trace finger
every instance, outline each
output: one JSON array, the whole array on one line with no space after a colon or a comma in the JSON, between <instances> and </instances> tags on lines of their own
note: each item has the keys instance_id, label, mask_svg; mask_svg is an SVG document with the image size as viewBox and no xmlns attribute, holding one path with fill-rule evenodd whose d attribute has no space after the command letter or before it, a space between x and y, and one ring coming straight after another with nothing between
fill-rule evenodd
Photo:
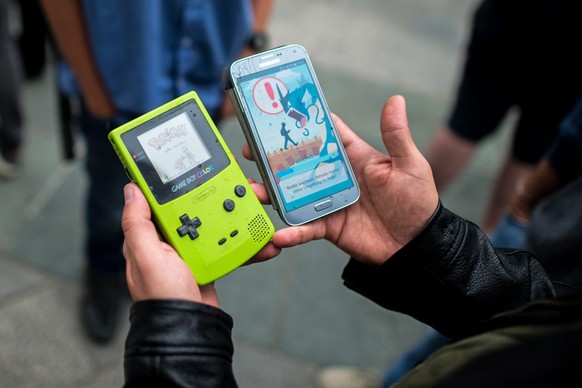
<instances>
[{"instance_id":1,"label":"finger","mask_svg":"<svg viewBox=\"0 0 582 388\"><path fill-rule=\"evenodd\" d=\"M210 305L214 307L219 308L219 303L217 293L213 283L205 285L199 287L201 298L203 303Z\"/></svg>"},{"instance_id":2,"label":"finger","mask_svg":"<svg viewBox=\"0 0 582 388\"><path fill-rule=\"evenodd\" d=\"M258 199L259 199L260 203L265 204L270 204L270 202L267 191L263 184L255 183L251 183L250 185Z\"/></svg>"},{"instance_id":3,"label":"finger","mask_svg":"<svg viewBox=\"0 0 582 388\"><path fill-rule=\"evenodd\" d=\"M405 99L401 96L392 96L386 103L382 111L381 120L381 131L384 144L391 158L398 159L401 168L405 168L408 161L412 163L419 153L419 151L414 142L410 133L406 111Z\"/></svg>"},{"instance_id":4,"label":"finger","mask_svg":"<svg viewBox=\"0 0 582 388\"><path fill-rule=\"evenodd\" d=\"M306 225L285 228L276 231L272 239L273 244L280 248L287 248L307 243L308 242L325 238L325 224L321 220L317 220Z\"/></svg>"},{"instance_id":5,"label":"finger","mask_svg":"<svg viewBox=\"0 0 582 388\"><path fill-rule=\"evenodd\" d=\"M246 142L243 146L242 151L243 156L248 160L253 161L254 161L249 145Z\"/></svg>"},{"instance_id":6,"label":"finger","mask_svg":"<svg viewBox=\"0 0 582 388\"><path fill-rule=\"evenodd\" d=\"M155 227L151 220L151 210L143 194L137 185L133 183L129 183L124 188L125 204L122 217L122 229L126 238L125 241L128 249L134 252L146 252L155 246L159 245L159 236Z\"/></svg>"},{"instance_id":7,"label":"finger","mask_svg":"<svg viewBox=\"0 0 582 388\"><path fill-rule=\"evenodd\" d=\"M356 171L363 167L371 157L380 153L376 150L362 139L354 132L350 129L348 125L336 115L332 114L338 132L348 156L352 164L352 168Z\"/></svg>"},{"instance_id":8,"label":"finger","mask_svg":"<svg viewBox=\"0 0 582 388\"><path fill-rule=\"evenodd\" d=\"M352 143L358 141L362 141L360 137L356 135L342 119L338 116L332 113L332 117L341 139L344 146L347 147Z\"/></svg>"},{"instance_id":9,"label":"finger","mask_svg":"<svg viewBox=\"0 0 582 388\"><path fill-rule=\"evenodd\" d=\"M124 195L125 203L122 216L122 228L124 232L131 232L131 229L136 228L142 228L146 225L151 223L151 210L143 194L137 185L133 183L129 183L124 188Z\"/></svg>"},{"instance_id":10,"label":"finger","mask_svg":"<svg viewBox=\"0 0 582 388\"><path fill-rule=\"evenodd\" d=\"M249 260L246 264L249 264L261 262L269 260L279 255L281 251L281 248L276 246L271 242L267 243L260 251Z\"/></svg>"}]
</instances>

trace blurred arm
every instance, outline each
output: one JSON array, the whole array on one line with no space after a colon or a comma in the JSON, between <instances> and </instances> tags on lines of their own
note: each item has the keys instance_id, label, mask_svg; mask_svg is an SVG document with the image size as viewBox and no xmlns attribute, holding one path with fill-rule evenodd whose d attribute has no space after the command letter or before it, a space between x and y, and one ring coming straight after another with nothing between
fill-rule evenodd
<instances>
[{"instance_id":1,"label":"blurred arm","mask_svg":"<svg viewBox=\"0 0 582 388\"><path fill-rule=\"evenodd\" d=\"M254 19L252 28L252 32L258 32L262 33L266 32L272 9L274 4L274 0L252 0L252 3ZM235 112L230 100L225 92L223 99L223 102L218 117L219 120L229 117L234 116ZM239 58L244 58L256 54L257 52L251 49L245 45L245 46L239 54Z\"/></svg>"},{"instance_id":2,"label":"blurred arm","mask_svg":"<svg viewBox=\"0 0 582 388\"><path fill-rule=\"evenodd\" d=\"M253 0L254 23L253 28L254 31L266 31L271 14L274 3L274 0Z\"/></svg>"},{"instance_id":3,"label":"blurred arm","mask_svg":"<svg viewBox=\"0 0 582 388\"><path fill-rule=\"evenodd\" d=\"M78 0L42 0L40 1L52 32L61 53L71 67L82 93L84 101L91 113L97 117L106 118L115 115L115 108L100 77L91 49L89 38L85 27L82 7Z\"/></svg>"},{"instance_id":4,"label":"blurred arm","mask_svg":"<svg viewBox=\"0 0 582 388\"><path fill-rule=\"evenodd\" d=\"M522 185L518 187L511 201L511 213L519 219L526 221L530 219L534 208L540 201L564 185L564 181L552 167L547 159L543 159L535 168L533 172L526 177Z\"/></svg>"},{"instance_id":5,"label":"blurred arm","mask_svg":"<svg viewBox=\"0 0 582 388\"><path fill-rule=\"evenodd\" d=\"M534 208L540 201L580 175L582 171L582 98L575 107L561 123L558 137L550 147L543 160L539 163L531 174L526 177L523 183L514 195L511 205L511 211L515 216L524 220L529 220Z\"/></svg>"}]
</instances>

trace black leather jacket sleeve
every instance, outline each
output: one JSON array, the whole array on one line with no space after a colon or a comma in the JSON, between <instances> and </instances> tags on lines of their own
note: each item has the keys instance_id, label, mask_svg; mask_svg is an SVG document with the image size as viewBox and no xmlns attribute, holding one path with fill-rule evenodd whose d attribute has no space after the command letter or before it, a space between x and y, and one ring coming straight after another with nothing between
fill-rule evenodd
<instances>
[{"instance_id":1,"label":"black leather jacket sleeve","mask_svg":"<svg viewBox=\"0 0 582 388\"><path fill-rule=\"evenodd\" d=\"M231 332L233 324L231 317L219 309L199 303L176 300L148 300L134 303L130 315L130 330L126 341L124 366L126 387L162 386L191 387L236 387L232 367L233 344L231 338Z\"/></svg>"},{"instance_id":2,"label":"black leather jacket sleeve","mask_svg":"<svg viewBox=\"0 0 582 388\"><path fill-rule=\"evenodd\" d=\"M346 286L386 308L407 314L431 326L443 334L450 337L469 330L496 314L510 310L536 299L556 297L556 291L541 264L529 252L513 250L495 250L487 238L476 225L457 216L440 205L422 232L381 266L367 266L352 258L344 270L342 277Z\"/></svg>"}]
</instances>

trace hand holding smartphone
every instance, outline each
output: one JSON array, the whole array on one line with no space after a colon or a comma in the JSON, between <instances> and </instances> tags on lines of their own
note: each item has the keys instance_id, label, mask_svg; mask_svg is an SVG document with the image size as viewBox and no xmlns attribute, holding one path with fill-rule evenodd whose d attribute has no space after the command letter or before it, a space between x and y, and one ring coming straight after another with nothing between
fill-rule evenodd
<instances>
[{"instance_id":1,"label":"hand holding smartphone","mask_svg":"<svg viewBox=\"0 0 582 388\"><path fill-rule=\"evenodd\" d=\"M298 45L287 45L236 61L225 72L223 80L252 153L261 173L272 204L284 222L290 225L300 225L334 212L356 202L360 193L358 185L310 60L304 48Z\"/></svg>"}]
</instances>

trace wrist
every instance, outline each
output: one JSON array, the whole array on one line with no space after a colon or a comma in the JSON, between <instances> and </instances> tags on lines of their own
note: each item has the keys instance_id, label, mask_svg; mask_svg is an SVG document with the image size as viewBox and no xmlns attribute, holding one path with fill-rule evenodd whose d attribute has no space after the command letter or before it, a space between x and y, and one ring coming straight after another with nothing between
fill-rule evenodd
<instances>
[{"instance_id":1,"label":"wrist","mask_svg":"<svg viewBox=\"0 0 582 388\"><path fill-rule=\"evenodd\" d=\"M260 52L266 50L269 46L270 41L268 33L264 31L257 30L252 32L247 41L247 48L251 50L256 52Z\"/></svg>"},{"instance_id":2,"label":"wrist","mask_svg":"<svg viewBox=\"0 0 582 388\"><path fill-rule=\"evenodd\" d=\"M526 191L523 184L517 186L510 204L510 213L516 218L523 221L526 221L530 219L532 210L536 202L537 204L537 199Z\"/></svg>"}]
</instances>

